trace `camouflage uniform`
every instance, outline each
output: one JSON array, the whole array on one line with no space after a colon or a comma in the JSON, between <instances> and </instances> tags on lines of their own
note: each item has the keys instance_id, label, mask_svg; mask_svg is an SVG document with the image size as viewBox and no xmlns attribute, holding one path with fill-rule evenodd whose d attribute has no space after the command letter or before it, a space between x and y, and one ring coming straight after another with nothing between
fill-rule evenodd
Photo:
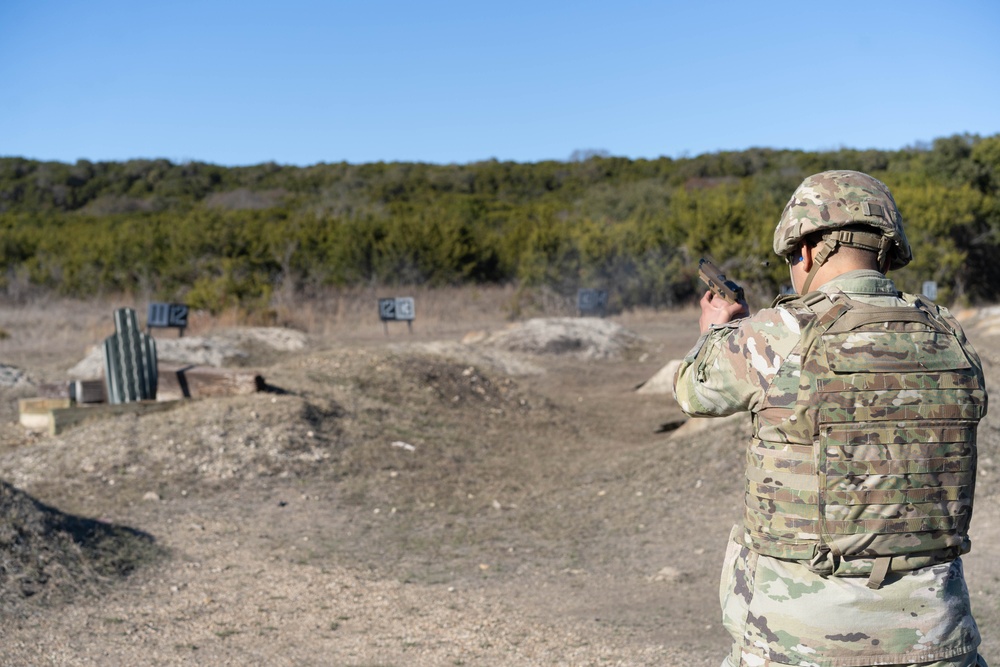
<instances>
[{"instance_id":1,"label":"camouflage uniform","mask_svg":"<svg viewBox=\"0 0 1000 667\"><path fill-rule=\"evenodd\" d=\"M976 653L981 638L971 612L959 553L968 551L967 537L951 556L892 570L881 586L871 587L867 576L851 576L849 563L834 562L838 577L806 560L775 557L755 543L745 525L733 530L727 551L720 591L724 623L734 640L733 649L723 666L795 665L825 667L920 664L956 667L986 664ZM675 380L675 395L684 412L694 416L722 416L745 410L753 413L757 435L769 427L759 414L782 388L781 382L793 382L786 392L794 404L802 363L799 352L801 317L790 305L777 304L750 317L710 329L682 362ZM899 295L892 281L877 271L850 271L822 285L819 291L874 306L892 308L910 306L914 299ZM938 311L966 342L959 327L943 308ZM981 366L972 351L974 369L981 377Z\"/></svg>"}]
</instances>

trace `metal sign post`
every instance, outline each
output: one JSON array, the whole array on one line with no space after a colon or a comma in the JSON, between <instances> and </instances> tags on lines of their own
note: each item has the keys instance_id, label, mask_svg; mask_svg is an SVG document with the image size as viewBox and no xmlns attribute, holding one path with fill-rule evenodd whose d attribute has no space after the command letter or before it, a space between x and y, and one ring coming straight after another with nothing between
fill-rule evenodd
<instances>
[{"instance_id":1,"label":"metal sign post","mask_svg":"<svg viewBox=\"0 0 1000 667\"><path fill-rule=\"evenodd\" d=\"M937 299L938 291L938 287L936 281L925 281L922 286L922 295L929 299L933 301Z\"/></svg>"},{"instance_id":2,"label":"metal sign post","mask_svg":"<svg viewBox=\"0 0 1000 667\"><path fill-rule=\"evenodd\" d=\"M150 303L148 307L147 320L147 333L150 333L150 329L154 327L167 328L173 327L179 329L179 337L183 336L184 329L187 327L189 310L188 306L184 304L164 303Z\"/></svg>"},{"instance_id":3,"label":"metal sign post","mask_svg":"<svg viewBox=\"0 0 1000 667\"><path fill-rule=\"evenodd\" d=\"M590 315L597 315L604 318L607 305L608 292L605 290L582 288L578 290L577 301L577 308L579 316Z\"/></svg>"},{"instance_id":4,"label":"metal sign post","mask_svg":"<svg viewBox=\"0 0 1000 667\"><path fill-rule=\"evenodd\" d=\"M413 297L398 297L394 298L382 298L378 300L379 315L383 325L385 335L388 335L388 321L406 321L410 333L412 334L412 323L415 318L415 306Z\"/></svg>"}]
</instances>

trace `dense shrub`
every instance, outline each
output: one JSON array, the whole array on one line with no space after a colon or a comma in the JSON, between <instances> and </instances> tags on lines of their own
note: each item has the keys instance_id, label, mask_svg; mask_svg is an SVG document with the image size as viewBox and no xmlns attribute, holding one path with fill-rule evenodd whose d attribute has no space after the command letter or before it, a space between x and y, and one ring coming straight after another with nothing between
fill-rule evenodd
<instances>
[{"instance_id":1,"label":"dense shrub","mask_svg":"<svg viewBox=\"0 0 1000 667\"><path fill-rule=\"evenodd\" d=\"M887 181L901 206L917 259L896 275L904 289L918 290L923 280L937 280L944 300L996 300L1000 235L1000 138L959 135L898 151L850 150L816 153L759 149L702 155L689 159L628 160L594 152L584 159L527 164L491 161L460 166L413 163L321 164L303 168L266 164L235 168L160 160L64 164L0 158L0 279L9 292L40 288L77 296L109 291L135 292L216 310L232 306L265 308L276 288L310 291L327 285L508 283L544 287L569 296L580 287L608 288L614 306L669 306L693 298L698 289L693 269L700 255L711 254L725 270L761 293L775 293L788 276L781 262L771 262L770 236L784 203L803 176L834 167L863 170Z\"/></svg>"}]
</instances>

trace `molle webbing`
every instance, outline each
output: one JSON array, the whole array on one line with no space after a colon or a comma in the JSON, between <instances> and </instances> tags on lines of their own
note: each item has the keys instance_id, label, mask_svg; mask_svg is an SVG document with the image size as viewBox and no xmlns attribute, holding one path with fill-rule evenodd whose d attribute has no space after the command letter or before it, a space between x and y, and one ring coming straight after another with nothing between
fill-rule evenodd
<instances>
[{"instance_id":1,"label":"molle webbing","mask_svg":"<svg viewBox=\"0 0 1000 667\"><path fill-rule=\"evenodd\" d=\"M826 333L831 334L844 333L872 323L884 324L888 322L911 322L924 324L928 327L932 326L930 318L924 311L914 309L901 312L899 308L871 308L861 312L847 311L837 317L833 325L828 328Z\"/></svg>"},{"instance_id":2,"label":"molle webbing","mask_svg":"<svg viewBox=\"0 0 1000 667\"><path fill-rule=\"evenodd\" d=\"M779 424L785 442L767 442L756 437L748 451L745 520L748 547L775 557L810 561L821 572L857 574L884 570L892 557L891 569L909 569L952 559L967 548L967 531L972 509L976 460L976 426L986 410L980 370L948 324L921 302L910 308L874 308L839 296L833 303L811 300L804 307L816 315L802 327L802 365L797 402ZM777 399L767 395L764 408Z\"/></svg>"}]
</instances>

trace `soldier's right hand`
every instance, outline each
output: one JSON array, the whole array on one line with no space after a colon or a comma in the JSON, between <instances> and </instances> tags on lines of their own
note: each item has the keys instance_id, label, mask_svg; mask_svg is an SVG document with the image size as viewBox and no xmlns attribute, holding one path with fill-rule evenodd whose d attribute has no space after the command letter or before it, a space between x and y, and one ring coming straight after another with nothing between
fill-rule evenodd
<instances>
[{"instance_id":1,"label":"soldier's right hand","mask_svg":"<svg viewBox=\"0 0 1000 667\"><path fill-rule=\"evenodd\" d=\"M736 303L732 303L723 298L716 295L711 290L707 290L700 301L701 313L699 324L701 333L705 333L711 329L712 325L721 325L749 315L749 307L745 300Z\"/></svg>"}]
</instances>

